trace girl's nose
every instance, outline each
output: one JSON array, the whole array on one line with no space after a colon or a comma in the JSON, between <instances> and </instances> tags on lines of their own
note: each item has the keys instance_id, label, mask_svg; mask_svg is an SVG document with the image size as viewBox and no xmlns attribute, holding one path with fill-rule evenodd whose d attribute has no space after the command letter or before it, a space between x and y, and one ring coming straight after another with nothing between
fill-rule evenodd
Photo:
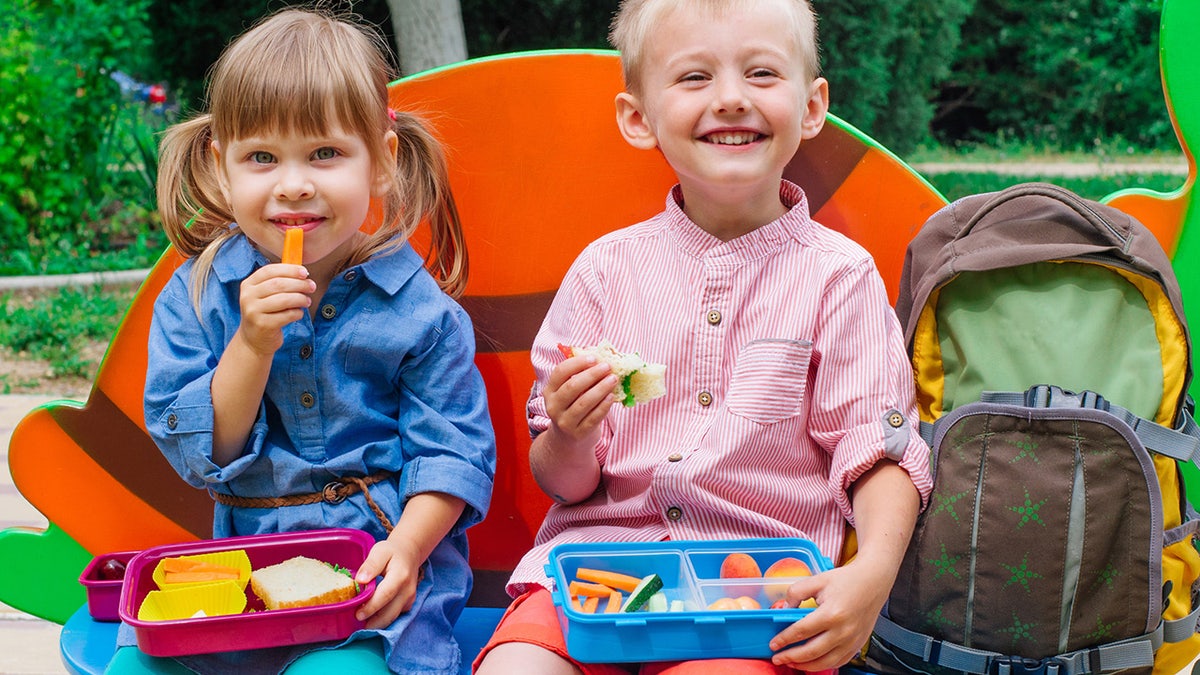
<instances>
[{"instance_id":1,"label":"girl's nose","mask_svg":"<svg viewBox=\"0 0 1200 675\"><path fill-rule=\"evenodd\" d=\"M306 172L298 168L282 168L279 174L279 179L276 184L275 193L276 198L283 200L293 201L309 199L314 196L315 189Z\"/></svg>"}]
</instances>

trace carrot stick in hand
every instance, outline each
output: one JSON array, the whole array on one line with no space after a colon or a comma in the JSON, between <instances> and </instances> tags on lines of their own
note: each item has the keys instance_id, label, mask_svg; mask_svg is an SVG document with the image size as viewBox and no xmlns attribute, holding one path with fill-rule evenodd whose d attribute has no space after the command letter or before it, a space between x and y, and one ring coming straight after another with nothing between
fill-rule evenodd
<instances>
[{"instance_id":1,"label":"carrot stick in hand","mask_svg":"<svg viewBox=\"0 0 1200 675\"><path fill-rule=\"evenodd\" d=\"M303 254L303 231L299 228L290 228L285 231L285 239L284 246L281 258L281 262L287 264L302 264Z\"/></svg>"}]
</instances>

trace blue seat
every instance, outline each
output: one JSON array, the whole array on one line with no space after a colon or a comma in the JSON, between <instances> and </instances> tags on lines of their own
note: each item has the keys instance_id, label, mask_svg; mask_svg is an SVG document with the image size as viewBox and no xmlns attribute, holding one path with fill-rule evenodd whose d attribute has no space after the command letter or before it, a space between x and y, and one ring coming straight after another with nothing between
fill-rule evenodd
<instances>
[{"instance_id":1,"label":"blue seat","mask_svg":"<svg viewBox=\"0 0 1200 675\"><path fill-rule=\"evenodd\" d=\"M61 629L60 650L63 663L71 672L81 675L100 675L112 666L109 672L118 673L124 672L119 664L113 662L117 649L117 635L120 624L116 622L104 622L93 620L85 605L72 615ZM454 634L463 654L461 673L469 675L471 662L486 643L503 613L503 608L468 607L456 624ZM289 675L325 675L330 672L364 673L363 664L372 664L371 658L363 659L353 652L347 652L297 664L286 671ZM161 667L161 661L146 656L144 660L130 654L131 662L138 664L137 672L145 672L148 668ZM331 665L339 667L337 671L328 670Z\"/></svg>"}]
</instances>

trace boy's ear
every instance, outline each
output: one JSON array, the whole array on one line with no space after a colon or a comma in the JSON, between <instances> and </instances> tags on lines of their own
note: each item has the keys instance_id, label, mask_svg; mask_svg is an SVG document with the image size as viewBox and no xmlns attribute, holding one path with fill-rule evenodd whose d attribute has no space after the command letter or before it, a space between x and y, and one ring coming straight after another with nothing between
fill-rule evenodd
<instances>
[{"instance_id":1,"label":"boy's ear","mask_svg":"<svg viewBox=\"0 0 1200 675\"><path fill-rule=\"evenodd\" d=\"M622 92L617 95L615 100L617 124L622 135L629 144L636 148L650 150L655 149L658 145L656 136L645 116L640 99L628 92Z\"/></svg>"},{"instance_id":2,"label":"boy's ear","mask_svg":"<svg viewBox=\"0 0 1200 675\"><path fill-rule=\"evenodd\" d=\"M829 107L828 83L826 79L817 77L810 86L809 94L802 121L802 139L808 140L816 136L821 130L825 122Z\"/></svg>"},{"instance_id":3,"label":"boy's ear","mask_svg":"<svg viewBox=\"0 0 1200 675\"><path fill-rule=\"evenodd\" d=\"M385 141L387 144L391 161L389 165L391 172L381 172L375 178L372 193L372 197L381 197L385 196L392 186L398 153L398 137L395 131L389 129L385 134Z\"/></svg>"}]
</instances>

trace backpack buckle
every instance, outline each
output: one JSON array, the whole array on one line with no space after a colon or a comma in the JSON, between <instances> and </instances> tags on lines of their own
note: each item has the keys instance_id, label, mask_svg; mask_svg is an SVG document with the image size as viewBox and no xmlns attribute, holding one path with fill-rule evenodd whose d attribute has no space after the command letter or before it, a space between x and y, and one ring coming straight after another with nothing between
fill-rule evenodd
<instances>
[{"instance_id":1,"label":"backpack buckle","mask_svg":"<svg viewBox=\"0 0 1200 675\"><path fill-rule=\"evenodd\" d=\"M1030 407L1059 408L1084 408L1109 411L1109 402L1096 392L1085 390L1079 393L1066 390L1054 385L1037 385L1026 390L1024 397L1025 406Z\"/></svg>"},{"instance_id":2,"label":"backpack buckle","mask_svg":"<svg viewBox=\"0 0 1200 675\"><path fill-rule=\"evenodd\" d=\"M988 675L1059 675L1065 672L1062 661L1054 657L1039 659L1016 656L997 656L990 659L988 665Z\"/></svg>"}]
</instances>

